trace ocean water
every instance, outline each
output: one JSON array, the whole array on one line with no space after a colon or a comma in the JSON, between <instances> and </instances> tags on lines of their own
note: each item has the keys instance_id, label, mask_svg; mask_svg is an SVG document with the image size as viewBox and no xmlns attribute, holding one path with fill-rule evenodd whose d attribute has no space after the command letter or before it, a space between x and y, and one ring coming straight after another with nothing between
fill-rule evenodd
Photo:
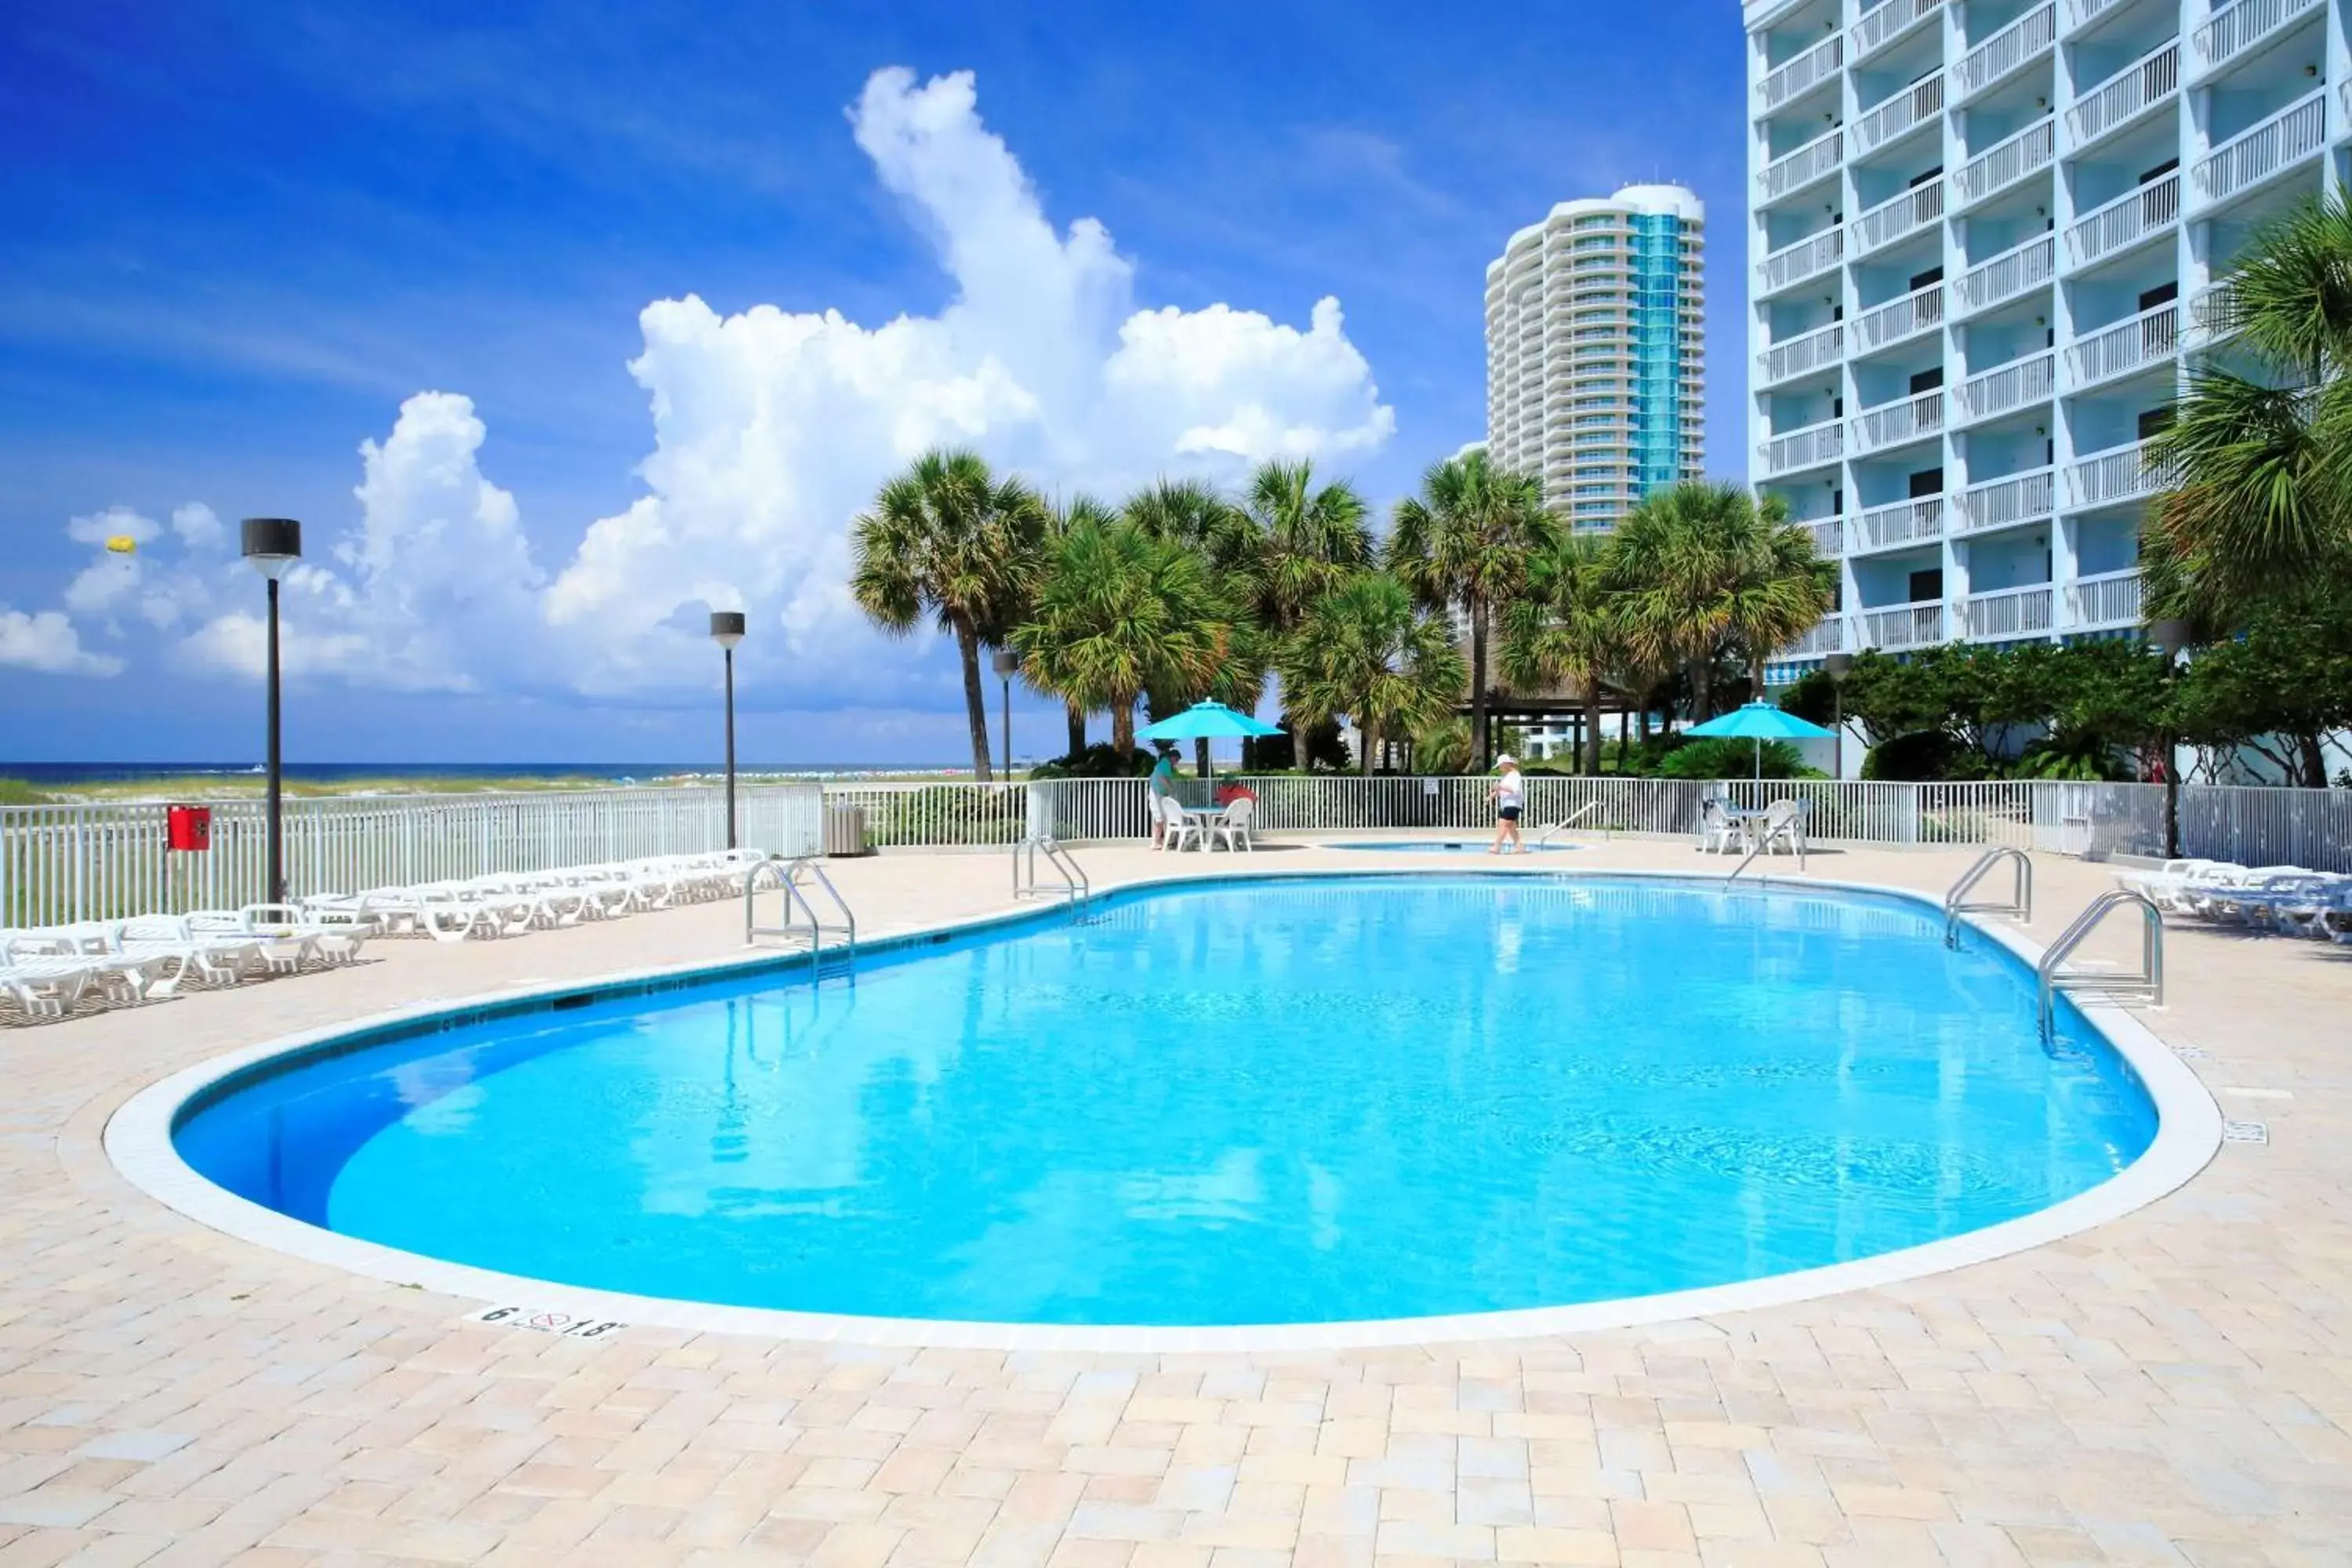
<instances>
[{"instance_id":1,"label":"ocean water","mask_svg":"<svg viewBox=\"0 0 2352 1568\"><path fill-rule=\"evenodd\" d=\"M664 1297L895 1317L1168 1325L1361 1320L1575 1303L1755 1278L1894 1250L2025 1215L2105 1181L2147 1146L2156 1118L2135 1078L2104 1045L2069 1031L2047 1052L2036 1038L2031 975L1990 943L1945 950L1936 912L1895 900L1599 879L1411 875L1185 888L1116 897L1098 924L1054 919L863 962L853 984L774 976L473 1024L371 1047L265 1078L199 1110L176 1134L183 1156L214 1182L312 1224L413 1251L515 1273Z\"/></svg>"},{"instance_id":2,"label":"ocean water","mask_svg":"<svg viewBox=\"0 0 2352 1568\"><path fill-rule=\"evenodd\" d=\"M723 763L705 760L687 763L287 763L283 771L288 779L313 783L396 778L422 780L508 779L585 780L617 783L723 773ZM48 763L0 761L0 776L22 779L37 787L176 780L217 775L226 780L263 774L258 763ZM910 774L929 771L960 772L953 764L895 764L845 763L758 764L739 763L739 776L842 775L878 773Z\"/></svg>"}]
</instances>

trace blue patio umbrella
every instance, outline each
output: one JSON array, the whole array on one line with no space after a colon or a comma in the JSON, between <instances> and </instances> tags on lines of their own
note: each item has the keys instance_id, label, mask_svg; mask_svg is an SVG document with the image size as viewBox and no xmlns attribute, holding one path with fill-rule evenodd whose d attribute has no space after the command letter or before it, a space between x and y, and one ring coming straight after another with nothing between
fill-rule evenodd
<instances>
[{"instance_id":1,"label":"blue patio umbrella","mask_svg":"<svg viewBox=\"0 0 2352 1568\"><path fill-rule=\"evenodd\" d=\"M1833 731L1796 716L1775 705L1759 701L1752 701L1733 711L1689 728L1685 732L1694 737L1722 738L1751 738L1755 743L1756 775L1760 781L1760 754L1762 741L1830 738Z\"/></svg>"},{"instance_id":2,"label":"blue patio umbrella","mask_svg":"<svg viewBox=\"0 0 2352 1568\"><path fill-rule=\"evenodd\" d=\"M1138 740L1172 742L1273 736L1283 732L1278 726L1267 724L1224 704L1204 700L1176 714L1136 731Z\"/></svg>"}]
</instances>

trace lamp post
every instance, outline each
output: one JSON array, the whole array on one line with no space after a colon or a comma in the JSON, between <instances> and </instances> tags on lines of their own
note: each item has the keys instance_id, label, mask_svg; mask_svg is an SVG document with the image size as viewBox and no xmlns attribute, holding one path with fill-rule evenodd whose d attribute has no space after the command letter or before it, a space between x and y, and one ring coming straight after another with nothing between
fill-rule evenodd
<instances>
[{"instance_id":1,"label":"lamp post","mask_svg":"<svg viewBox=\"0 0 2352 1568\"><path fill-rule=\"evenodd\" d=\"M241 554L266 578L268 601L266 658L267 712L266 854L266 902L281 905L286 899L282 827L282 766L279 634L279 585L281 577L300 556L300 523L294 519L248 518L241 521Z\"/></svg>"},{"instance_id":2,"label":"lamp post","mask_svg":"<svg viewBox=\"0 0 2352 1568\"><path fill-rule=\"evenodd\" d=\"M2162 735L2161 764L2165 774L2165 858L2168 860L2180 858L2177 762L2178 742L2168 714ZM2162 655L2165 664L2168 710L2170 703L2170 688L2177 678L2179 656L2189 640L2189 627L2184 620L2168 618L2153 623L2148 629L2149 639Z\"/></svg>"},{"instance_id":3,"label":"lamp post","mask_svg":"<svg viewBox=\"0 0 2352 1568\"><path fill-rule=\"evenodd\" d=\"M1833 683L1833 777L1843 782L1843 685L1850 674L1853 662L1853 655L1843 652L1833 652L1825 656L1822 667Z\"/></svg>"},{"instance_id":4,"label":"lamp post","mask_svg":"<svg viewBox=\"0 0 2352 1568\"><path fill-rule=\"evenodd\" d=\"M713 611L709 621L711 638L722 648L724 663L725 714L725 772L726 847L730 851L737 847L736 760L732 660L733 650L745 636L746 617L742 612Z\"/></svg>"},{"instance_id":5,"label":"lamp post","mask_svg":"<svg viewBox=\"0 0 2352 1568\"><path fill-rule=\"evenodd\" d=\"M1019 657L1010 649L999 649L993 655L992 665L1002 682L1003 770L1006 781L1011 779L1013 746L1010 715L1010 684L1012 677L1019 667Z\"/></svg>"}]
</instances>

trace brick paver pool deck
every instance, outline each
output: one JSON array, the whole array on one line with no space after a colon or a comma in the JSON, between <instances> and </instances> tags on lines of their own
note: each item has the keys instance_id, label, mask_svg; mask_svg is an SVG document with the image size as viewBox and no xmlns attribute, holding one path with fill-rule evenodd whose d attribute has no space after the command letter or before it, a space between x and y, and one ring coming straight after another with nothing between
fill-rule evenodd
<instances>
[{"instance_id":1,"label":"brick paver pool deck","mask_svg":"<svg viewBox=\"0 0 2352 1568\"><path fill-rule=\"evenodd\" d=\"M2170 937L2171 1006L2142 1017L2190 1061L2228 1115L2268 1122L2268 1145L2228 1144L2197 1179L2149 1207L2057 1244L1890 1288L1649 1328L1531 1340L1298 1354L1154 1356L871 1348L637 1327L592 1344L464 1321L483 1304L368 1279L215 1233L150 1199L114 1172L100 1144L108 1116L143 1085L228 1049L396 1006L738 952L740 908L719 904L489 943L375 942L360 966L0 1034L6 1093L0 1165L0 1563L389 1563L1019 1564L1154 1568L1458 1562L1660 1564L2352 1563L2352 1154L2345 1058L2352 1049L2352 949L2178 928ZM939 854L834 864L867 931L906 929L1010 905L1003 856ZM1941 891L1969 854L1861 852L1815 857L1814 875ZM2042 857L2036 937L2044 941L2110 879L2105 868ZM1576 868L1693 868L1687 847L1643 841L1587 847ZM1170 869L1166 859L1125 847L1080 852L1099 886ZM1264 871L1366 865L1365 856L1296 847L1257 858Z\"/></svg>"}]
</instances>

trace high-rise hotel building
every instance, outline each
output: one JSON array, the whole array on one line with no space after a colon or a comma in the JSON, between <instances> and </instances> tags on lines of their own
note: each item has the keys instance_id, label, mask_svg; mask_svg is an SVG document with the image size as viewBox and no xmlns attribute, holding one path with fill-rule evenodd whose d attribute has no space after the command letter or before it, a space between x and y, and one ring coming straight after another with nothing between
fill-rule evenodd
<instances>
[{"instance_id":1,"label":"high-rise hotel building","mask_svg":"<svg viewBox=\"0 0 2352 1568\"><path fill-rule=\"evenodd\" d=\"M1840 610L1781 658L1785 676L1834 650L2126 634L2140 623L2137 529L2147 499L2161 484L2142 454L2200 348L2208 292L2257 226L2336 179L2352 107L2342 0L1746 0L1751 209L1748 269L1752 482L1786 500L1843 568Z\"/></svg>"},{"instance_id":2,"label":"high-rise hotel building","mask_svg":"<svg viewBox=\"0 0 2352 1568\"><path fill-rule=\"evenodd\" d=\"M1606 198L1561 202L1543 222L1518 230L1486 274L1489 453L1498 466L1540 478L1547 502L1580 528L1609 528L1648 490L1700 473L1703 458L1703 205L1692 192L1675 185L1634 185Z\"/></svg>"}]
</instances>

